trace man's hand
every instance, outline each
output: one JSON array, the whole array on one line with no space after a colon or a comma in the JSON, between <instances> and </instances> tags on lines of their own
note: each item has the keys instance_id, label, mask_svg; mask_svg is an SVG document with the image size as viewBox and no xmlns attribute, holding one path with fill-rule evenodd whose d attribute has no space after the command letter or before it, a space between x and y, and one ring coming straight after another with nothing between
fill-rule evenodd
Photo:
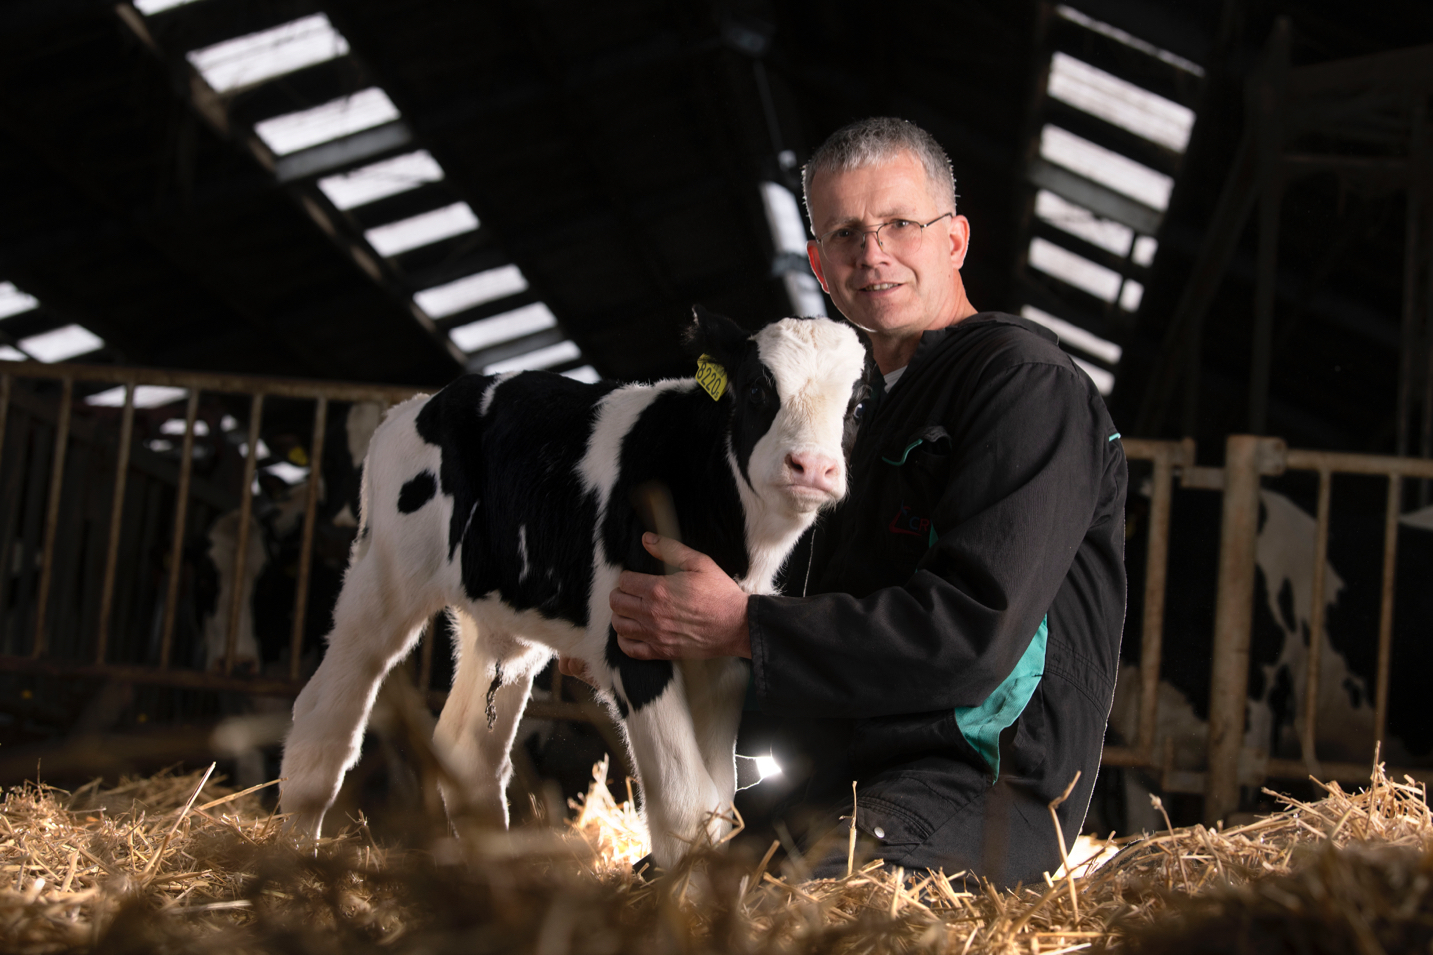
<instances>
[{"instance_id":1,"label":"man's hand","mask_svg":"<svg viewBox=\"0 0 1433 955\"><path fill-rule=\"evenodd\" d=\"M664 577L623 571L609 601L613 614L612 623L622 650L635 659L699 659L730 656L751 657L746 608L748 595L709 557L674 540L646 532L643 537L644 548L655 557L678 568L678 572Z\"/></svg>"}]
</instances>

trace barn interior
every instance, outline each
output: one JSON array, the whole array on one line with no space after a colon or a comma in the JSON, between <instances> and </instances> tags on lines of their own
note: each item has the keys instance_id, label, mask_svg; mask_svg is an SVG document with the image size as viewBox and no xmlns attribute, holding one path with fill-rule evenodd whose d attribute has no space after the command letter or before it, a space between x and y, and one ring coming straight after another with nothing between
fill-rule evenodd
<instances>
[{"instance_id":1,"label":"barn interior","mask_svg":"<svg viewBox=\"0 0 1433 955\"><path fill-rule=\"evenodd\" d=\"M799 171L815 147L840 125L870 115L898 115L924 125L948 151L974 239L962 276L976 307L1019 314L1050 327L1103 394L1126 439L1194 443L1173 465L1190 494L1219 489L1228 435L1277 437L1292 449L1405 459L1433 459L1433 8L1413 0L1346 5L1323 0L1109 0L803 5L777 0L466 2L462 0L15 0L0 6L0 352L5 369L0 514L0 785L33 777L37 758L57 782L222 755L232 775L265 774L306 649L317 645L352 533L317 501L312 471L342 448L352 408L442 386L461 374L544 369L581 379L655 380L694 372L681 340L695 302L754 328L786 314L835 314L808 268ZM216 523L242 507L241 551L251 512L293 533L261 542L283 646L248 671L203 657L204 613L223 616L267 613L202 564ZM613 739L581 688L549 675L552 697L533 704L563 756L518 767L525 786L585 770ZM1351 521L1411 515L1429 503L1429 482L1339 478L1333 486ZM1207 780L1158 756L1144 766L1197 817ZM1367 685L1408 681L1388 671L1375 609L1357 643ZM1338 572L1378 600L1383 541L1349 530L1371 559ZM412 670L441 693L446 654L438 621ZM1219 517L1176 503L1177 516L1217 559ZM1149 504L1134 491L1160 473L1154 458L1133 463L1131 535L1148 526ZM1417 606L1416 543L1401 543L1399 606ZM1313 515L1319 486L1290 477L1280 489ZM238 719L259 743L223 749L214 730ZM1410 764L1427 766L1428 744L1408 746ZM1213 597L1190 611L1213 627ZM1142 639L1136 599L1126 643ZM1260 797L1245 780L1242 809Z\"/></svg>"}]
</instances>

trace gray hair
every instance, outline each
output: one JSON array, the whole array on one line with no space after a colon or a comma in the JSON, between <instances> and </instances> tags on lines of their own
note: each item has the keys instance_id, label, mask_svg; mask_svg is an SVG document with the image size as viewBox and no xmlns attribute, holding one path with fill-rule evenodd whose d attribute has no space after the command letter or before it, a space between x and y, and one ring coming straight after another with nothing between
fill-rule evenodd
<instances>
[{"instance_id":1,"label":"gray hair","mask_svg":"<svg viewBox=\"0 0 1433 955\"><path fill-rule=\"evenodd\" d=\"M873 117L849 124L833 133L814 153L802 171L803 194L809 222L811 215L810 198L811 184L816 173L850 171L890 161L903 152L908 152L920 161L925 170L934 195L939 199L943 192L950 197L952 212L956 207L955 180L951 163L946 153L930 133L910 121L892 117Z\"/></svg>"}]
</instances>

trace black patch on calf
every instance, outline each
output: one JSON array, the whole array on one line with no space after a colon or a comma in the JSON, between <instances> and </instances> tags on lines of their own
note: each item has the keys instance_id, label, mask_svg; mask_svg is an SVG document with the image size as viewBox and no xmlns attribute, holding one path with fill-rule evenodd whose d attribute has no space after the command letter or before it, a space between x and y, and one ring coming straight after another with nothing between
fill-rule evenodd
<instances>
[{"instance_id":1,"label":"black patch on calf","mask_svg":"<svg viewBox=\"0 0 1433 955\"><path fill-rule=\"evenodd\" d=\"M621 673L623 693L616 694L623 719L628 715L621 704L624 695L633 710L639 710L659 697L673 678L673 667L669 660L639 660L629 656L620 647L615 629L610 626L605 654L607 664Z\"/></svg>"},{"instance_id":2,"label":"black patch on calf","mask_svg":"<svg viewBox=\"0 0 1433 955\"><path fill-rule=\"evenodd\" d=\"M398 499L398 510L404 514L410 514L415 512L435 496L437 489L436 477L430 471L424 470L416 476L403 484Z\"/></svg>"},{"instance_id":3,"label":"black patch on calf","mask_svg":"<svg viewBox=\"0 0 1433 955\"><path fill-rule=\"evenodd\" d=\"M614 684L611 689L620 717L624 720L628 718L630 711L625 701Z\"/></svg>"},{"instance_id":4,"label":"black patch on calf","mask_svg":"<svg viewBox=\"0 0 1433 955\"><path fill-rule=\"evenodd\" d=\"M461 577L466 595L475 601L494 593L515 610L535 610L545 616L585 627L588 621L587 599L592 579L591 540L596 517L596 500L584 490L576 471L591 437L596 402L616 387L613 383L584 384L552 373L528 372L506 380L498 387L486 416L479 413L483 395L495 379L473 375L458 379L426 403L417 416L417 432L424 441L442 449L438 478L441 492L454 498L448 543L450 560L462 543ZM530 573L520 580L521 566L511 558L520 526L524 526Z\"/></svg>"}]
</instances>

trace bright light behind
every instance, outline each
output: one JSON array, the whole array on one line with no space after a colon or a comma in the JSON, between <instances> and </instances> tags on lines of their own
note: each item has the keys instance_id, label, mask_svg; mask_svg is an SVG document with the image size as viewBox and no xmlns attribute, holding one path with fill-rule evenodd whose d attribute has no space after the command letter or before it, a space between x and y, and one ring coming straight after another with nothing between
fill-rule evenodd
<instances>
[{"instance_id":1,"label":"bright light behind","mask_svg":"<svg viewBox=\"0 0 1433 955\"><path fill-rule=\"evenodd\" d=\"M308 478L309 472L308 468L296 466L286 461L280 461L265 468L265 472L275 475L289 485L296 485Z\"/></svg>"},{"instance_id":2,"label":"bright light behind","mask_svg":"<svg viewBox=\"0 0 1433 955\"><path fill-rule=\"evenodd\" d=\"M1125 283L1119 298L1121 308L1126 311L1133 312L1137 311L1141 302L1144 289L1141 283L1129 278Z\"/></svg>"},{"instance_id":3,"label":"bright light behind","mask_svg":"<svg viewBox=\"0 0 1433 955\"><path fill-rule=\"evenodd\" d=\"M557 326L557 320L548 307L541 301L511 311L477 321L452 329L449 333L450 338L464 353L471 353L496 344Z\"/></svg>"},{"instance_id":4,"label":"bright light behind","mask_svg":"<svg viewBox=\"0 0 1433 955\"><path fill-rule=\"evenodd\" d=\"M100 349L105 346L103 340L82 326L72 324L20 340L18 344L22 350L43 362L59 362Z\"/></svg>"},{"instance_id":5,"label":"bright light behind","mask_svg":"<svg viewBox=\"0 0 1433 955\"><path fill-rule=\"evenodd\" d=\"M1101 395L1107 395L1112 391L1115 380L1114 375L1108 371L1074 356L1070 356L1074 363L1089 376Z\"/></svg>"},{"instance_id":6,"label":"bright light behind","mask_svg":"<svg viewBox=\"0 0 1433 955\"><path fill-rule=\"evenodd\" d=\"M759 184L766 217L776 250L780 253L790 253L805 257L807 238L805 224L795 195L784 186L774 182L764 181Z\"/></svg>"},{"instance_id":7,"label":"bright light behind","mask_svg":"<svg viewBox=\"0 0 1433 955\"><path fill-rule=\"evenodd\" d=\"M1022 307L1021 316L1051 329L1060 339L1062 344L1066 344L1099 358L1111 364L1118 364L1123 351L1118 344L1105 340L1082 328L1028 304Z\"/></svg>"},{"instance_id":8,"label":"bright light behind","mask_svg":"<svg viewBox=\"0 0 1433 955\"><path fill-rule=\"evenodd\" d=\"M15 361L23 361L28 360L28 356L11 346L7 345L0 345L0 360Z\"/></svg>"},{"instance_id":9,"label":"bright light behind","mask_svg":"<svg viewBox=\"0 0 1433 955\"><path fill-rule=\"evenodd\" d=\"M399 118L400 113L382 89L372 87L357 93L337 99L313 108L272 118L255 124L255 133L276 155L281 156L374 127Z\"/></svg>"},{"instance_id":10,"label":"bright light behind","mask_svg":"<svg viewBox=\"0 0 1433 955\"><path fill-rule=\"evenodd\" d=\"M578 358L581 354L579 347L572 341L568 340L508 359L487 365L483 369L483 374L498 374L515 371L543 369L562 362Z\"/></svg>"},{"instance_id":11,"label":"bright light behind","mask_svg":"<svg viewBox=\"0 0 1433 955\"><path fill-rule=\"evenodd\" d=\"M1171 178L1120 154L1104 148L1058 127L1046 125L1041 132L1040 155L1053 163L1063 166L1110 189L1128 196L1154 209L1163 211L1167 206L1174 182Z\"/></svg>"},{"instance_id":12,"label":"bright light behind","mask_svg":"<svg viewBox=\"0 0 1433 955\"><path fill-rule=\"evenodd\" d=\"M1158 249L1158 241L1150 236L1140 236L1135 240L1132 257L1133 261L1140 266L1147 267L1152 264Z\"/></svg>"},{"instance_id":13,"label":"bright light behind","mask_svg":"<svg viewBox=\"0 0 1433 955\"><path fill-rule=\"evenodd\" d=\"M212 88L221 92L251 85L344 55L349 51L349 44L331 25L326 15L318 13L266 30L235 38L186 54L186 59L197 69Z\"/></svg>"},{"instance_id":14,"label":"bright light behind","mask_svg":"<svg viewBox=\"0 0 1433 955\"><path fill-rule=\"evenodd\" d=\"M788 271L782 277L790 300L797 314L803 317L821 317L826 315L825 301L818 282L815 277L807 272Z\"/></svg>"},{"instance_id":15,"label":"bright light behind","mask_svg":"<svg viewBox=\"0 0 1433 955\"><path fill-rule=\"evenodd\" d=\"M142 14L150 15L194 2L197 0L133 0L134 5Z\"/></svg>"},{"instance_id":16,"label":"bright light behind","mask_svg":"<svg viewBox=\"0 0 1433 955\"><path fill-rule=\"evenodd\" d=\"M168 386L138 385L135 389L134 404L135 408L152 408L167 405L187 397L186 389ZM116 386L86 397L85 403L92 406L109 407L122 407L125 399L125 386Z\"/></svg>"},{"instance_id":17,"label":"bright light behind","mask_svg":"<svg viewBox=\"0 0 1433 955\"><path fill-rule=\"evenodd\" d=\"M775 758L769 755L755 757L757 767L762 780L764 780L769 777L782 774L783 770Z\"/></svg>"},{"instance_id":18,"label":"bright light behind","mask_svg":"<svg viewBox=\"0 0 1433 955\"><path fill-rule=\"evenodd\" d=\"M387 257L477 229L480 222L467 203L461 201L438 209L367 230L364 236L379 255Z\"/></svg>"},{"instance_id":19,"label":"bright light behind","mask_svg":"<svg viewBox=\"0 0 1433 955\"><path fill-rule=\"evenodd\" d=\"M1194 111L1061 52L1054 52L1046 90L1050 96L1182 154L1187 146L1194 120Z\"/></svg>"},{"instance_id":20,"label":"bright light behind","mask_svg":"<svg viewBox=\"0 0 1433 955\"><path fill-rule=\"evenodd\" d=\"M38 298L19 290L12 282L0 282L0 319L36 308L39 304Z\"/></svg>"},{"instance_id":21,"label":"bright light behind","mask_svg":"<svg viewBox=\"0 0 1433 955\"><path fill-rule=\"evenodd\" d=\"M478 305L524 291L528 288L528 284L517 265L506 265L469 276L419 292L414 296L414 300L425 313L434 318L441 318Z\"/></svg>"},{"instance_id":22,"label":"bright light behind","mask_svg":"<svg viewBox=\"0 0 1433 955\"><path fill-rule=\"evenodd\" d=\"M594 383L600 380L600 376L596 369L590 365L586 365L575 368L560 373L564 376L585 383Z\"/></svg>"},{"instance_id":23,"label":"bright light behind","mask_svg":"<svg viewBox=\"0 0 1433 955\"><path fill-rule=\"evenodd\" d=\"M445 173L427 150L421 150L376 163L345 173L320 179L317 184L337 209L345 210L416 188L422 184L441 181Z\"/></svg>"},{"instance_id":24,"label":"bright light behind","mask_svg":"<svg viewBox=\"0 0 1433 955\"><path fill-rule=\"evenodd\" d=\"M1034 237L1030 243L1028 261L1031 266L1085 291L1107 302L1113 302L1119 294L1123 279L1120 274L1039 237Z\"/></svg>"},{"instance_id":25,"label":"bright light behind","mask_svg":"<svg viewBox=\"0 0 1433 955\"><path fill-rule=\"evenodd\" d=\"M1047 190L1037 192L1035 210L1037 217L1065 231L1123 257L1129 253L1134 235L1133 230L1121 223L1099 217L1084 207L1074 204Z\"/></svg>"},{"instance_id":26,"label":"bright light behind","mask_svg":"<svg viewBox=\"0 0 1433 955\"><path fill-rule=\"evenodd\" d=\"M170 435L183 435L185 431L185 418L173 418L165 421L161 424L160 433ZM209 432L209 427L206 421L196 419L193 433L197 436L207 436Z\"/></svg>"}]
</instances>

